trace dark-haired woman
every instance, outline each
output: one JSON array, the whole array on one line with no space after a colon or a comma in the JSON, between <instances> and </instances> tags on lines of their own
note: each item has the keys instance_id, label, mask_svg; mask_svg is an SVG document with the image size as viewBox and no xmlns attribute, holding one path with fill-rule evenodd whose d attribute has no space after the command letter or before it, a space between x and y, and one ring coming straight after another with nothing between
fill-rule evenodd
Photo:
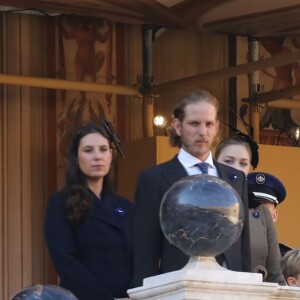
<instances>
[{"instance_id":1,"label":"dark-haired woman","mask_svg":"<svg viewBox=\"0 0 300 300\"><path fill-rule=\"evenodd\" d=\"M114 193L112 186L112 177L113 143L117 144L117 139L105 121L101 126L90 124L78 129L71 141L68 158L69 164L66 173L65 186L62 191L56 193L49 198L45 222L45 237L48 250L59 278L59 285L71 291L80 300L110 300L129 297L126 292L129 286L132 270L132 251L133 237L132 233L133 205L129 200Z\"/></svg>"}]
</instances>

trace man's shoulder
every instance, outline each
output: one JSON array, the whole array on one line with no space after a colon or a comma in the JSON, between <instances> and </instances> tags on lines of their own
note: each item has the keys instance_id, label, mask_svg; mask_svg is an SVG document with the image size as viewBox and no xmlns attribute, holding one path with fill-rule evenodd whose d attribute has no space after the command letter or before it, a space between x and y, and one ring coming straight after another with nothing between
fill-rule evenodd
<instances>
[{"instance_id":1,"label":"man's shoulder","mask_svg":"<svg viewBox=\"0 0 300 300\"><path fill-rule=\"evenodd\" d=\"M180 163L177 157L177 155L176 155L171 159L169 160L158 164L147 168L141 171L141 173L155 173L164 170L169 170L167 169L171 168L175 166L178 166Z\"/></svg>"}]
</instances>

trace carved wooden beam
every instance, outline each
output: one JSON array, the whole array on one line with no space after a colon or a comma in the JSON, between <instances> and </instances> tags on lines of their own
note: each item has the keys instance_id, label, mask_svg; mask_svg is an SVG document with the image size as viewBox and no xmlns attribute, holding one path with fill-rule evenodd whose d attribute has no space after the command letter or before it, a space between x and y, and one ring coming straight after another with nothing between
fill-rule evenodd
<instances>
[{"instance_id":1,"label":"carved wooden beam","mask_svg":"<svg viewBox=\"0 0 300 300\"><path fill-rule=\"evenodd\" d=\"M62 90L74 90L81 91L98 92L102 93L122 95L133 96L137 96L139 95L137 87L126 86L124 85L119 85L100 83L85 82L64 80L47 78L32 77L26 76L20 76L12 75L0 74L0 83L3 84L25 86L34 87L55 89Z\"/></svg>"},{"instance_id":2,"label":"carved wooden beam","mask_svg":"<svg viewBox=\"0 0 300 300\"><path fill-rule=\"evenodd\" d=\"M291 53L275 56L253 62L243 64L201 74L189 77L176 80L169 82L163 83L153 87L153 94L160 94L179 89L186 88L191 85L195 85L205 81L225 79L252 72L269 68L293 63L300 60L300 51L296 51ZM289 96L282 96L279 98L287 97ZM300 93L300 86L299 88L299 95Z\"/></svg>"},{"instance_id":3,"label":"carved wooden beam","mask_svg":"<svg viewBox=\"0 0 300 300\"><path fill-rule=\"evenodd\" d=\"M254 101L259 104L262 103L266 103L277 100L279 99L292 97L300 94L300 86L298 85L294 86L292 86L292 87L273 91L261 93L256 94L253 100Z\"/></svg>"},{"instance_id":4,"label":"carved wooden beam","mask_svg":"<svg viewBox=\"0 0 300 300\"><path fill-rule=\"evenodd\" d=\"M268 103L268 107L282 108L285 109L300 109L300 99L293 99L295 100L287 99L279 99L281 100L276 100Z\"/></svg>"},{"instance_id":5,"label":"carved wooden beam","mask_svg":"<svg viewBox=\"0 0 300 300\"><path fill-rule=\"evenodd\" d=\"M261 99L260 103L255 102L259 105L260 104L267 104L268 107L273 107L287 109L300 109L300 99L283 99L279 98L277 99L272 99L264 101L262 100ZM248 98L243 98L242 101L243 102L249 103L251 100Z\"/></svg>"}]
</instances>

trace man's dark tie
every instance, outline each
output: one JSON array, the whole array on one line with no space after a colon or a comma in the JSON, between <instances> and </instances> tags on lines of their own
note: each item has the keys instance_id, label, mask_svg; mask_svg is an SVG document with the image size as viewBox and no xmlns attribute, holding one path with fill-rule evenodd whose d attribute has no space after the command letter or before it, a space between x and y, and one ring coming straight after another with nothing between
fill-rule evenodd
<instances>
[{"instance_id":1,"label":"man's dark tie","mask_svg":"<svg viewBox=\"0 0 300 300\"><path fill-rule=\"evenodd\" d=\"M204 162L196 164L202 173L203 174L208 174L208 170L209 164Z\"/></svg>"}]
</instances>

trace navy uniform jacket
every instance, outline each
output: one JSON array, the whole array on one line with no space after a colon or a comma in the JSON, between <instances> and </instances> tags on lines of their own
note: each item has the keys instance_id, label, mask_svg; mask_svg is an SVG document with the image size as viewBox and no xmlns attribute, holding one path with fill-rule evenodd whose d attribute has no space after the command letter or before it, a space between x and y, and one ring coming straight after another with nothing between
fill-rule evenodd
<instances>
[{"instance_id":1,"label":"navy uniform jacket","mask_svg":"<svg viewBox=\"0 0 300 300\"><path fill-rule=\"evenodd\" d=\"M138 178L135 198L136 206L134 228L134 269L132 287L141 286L143 279L152 276L181 269L185 266L188 261L189 257L176 247L170 244L164 236L160 227L159 212L161 201L166 191L178 180L188 175L186 171L176 156L172 160L150 168L145 170L140 173ZM219 177L231 184L236 190L242 199L245 211L245 221L241 236L237 240L224 254L230 270L243 271L251 271L250 244L249 231L248 206L247 185L244 173L232 168L214 161L218 171Z\"/></svg>"},{"instance_id":2,"label":"navy uniform jacket","mask_svg":"<svg viewBox=\"0 0 300 300\"><path fill-rule=\"evenodd\" d=\"M44 230L48 250L60 280L60 286L71 291L80 300L111 300L115 298L127 297L126 290L128 289L132 274L132 257L133 235L132 227L133 219L133 204L125 198L102 192L100 199L93 194L93 208L90 214L85 220L78 224L72 225L68 222L65 210L66 193L59 192L49 198Z\"/></svg>"}]
</instances>

